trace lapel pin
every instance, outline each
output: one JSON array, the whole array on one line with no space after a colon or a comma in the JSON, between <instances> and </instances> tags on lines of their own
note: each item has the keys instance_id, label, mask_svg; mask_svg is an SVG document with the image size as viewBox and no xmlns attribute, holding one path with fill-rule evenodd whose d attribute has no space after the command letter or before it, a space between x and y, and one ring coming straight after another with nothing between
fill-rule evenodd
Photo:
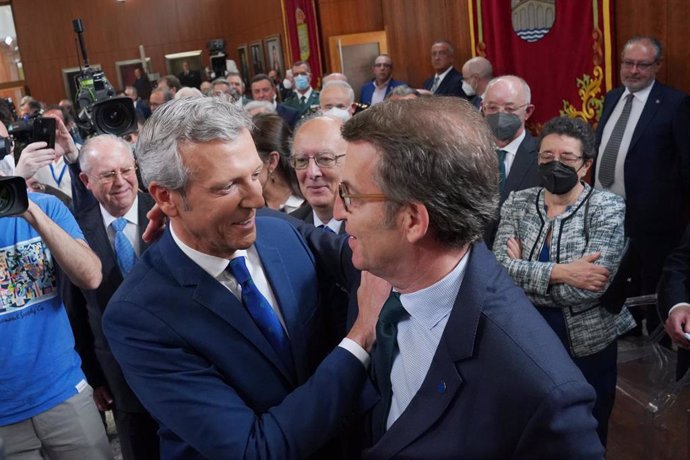
<instances>
[{"instance_id":1,"label":"lapel pin","mask_svg":"<svg viewBox=\"0 0 690 460\"><path fill-rule=\"evenodd\" d=\"M655 102L656 104L660 104L661 101L658 99L656 99Z\"/></svg>"},{"instance_id":2,"label":"lapel pin","mask_svg":"<svg viewBox=\"0 0 690 460\"><path fill-rule=\"evenodd\" d=\"M447 387L445 381L442 380L437 384L436 389L439 394L444 394L446 390Z\"/></svg>"}]
</instances>

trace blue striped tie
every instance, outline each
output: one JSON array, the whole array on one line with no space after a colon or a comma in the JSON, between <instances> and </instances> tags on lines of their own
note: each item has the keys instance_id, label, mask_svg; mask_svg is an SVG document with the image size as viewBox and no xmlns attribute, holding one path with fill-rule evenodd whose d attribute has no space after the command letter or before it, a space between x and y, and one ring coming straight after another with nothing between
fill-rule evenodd
<instances>
[{"instance_id":1,"label":"blue striped tie","mask_svg":"<svg viewBox=\"0 0 690 460\"><path fill-rule=\"evenodd\" d=\"M240 285L242 302L257 326L291 372L294 372L294 364L288 336L282 326L276 313L270 304L257 288L249 272L245 263L245 257L240 256L235 258L230 261L227 269Z\"/></svg>"},{"instance_id":2,"label":"blue striped tie","mask_svg":"<svg viewBox=\"0 0 690 460\"><path fill-rule=\"evenodd\" d=\"M114 243L117 262L123 276L127 275L134 265L137 257L131 243L125 234L124 229L127 224L127 220L123 217L121 217L112 222L111 225L115 231L115 241Z\"/></svg>"}]
</instances>

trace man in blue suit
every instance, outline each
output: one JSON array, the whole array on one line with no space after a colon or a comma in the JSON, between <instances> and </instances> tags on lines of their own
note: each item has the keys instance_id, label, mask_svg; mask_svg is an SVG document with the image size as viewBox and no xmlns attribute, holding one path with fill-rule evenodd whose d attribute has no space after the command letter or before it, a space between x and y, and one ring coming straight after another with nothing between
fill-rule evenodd
<instances>
[{"instance_id":1,"label":"man in blue suit","mask_svg":"<svg viewBox=\"0 0 690 460\"><path fill-rule=\"evenodd\" d=\"M453 66L454 62L454 47L447 41L441 40L433 43L431 50L431 63L435 71L435 75L425 80L423 88L428 90L437 95L457 96L467 99L468 97L462 88L463 84L462 74Z\"/></svg>"},{"instance_id":2,"label":"man in blue suit","mask_svg":"<svg viewBox=\"0 0 690 460\"><path fill-rule=\"evenodd\" d=\"M257 74L252 80L250 87L253 100L258 101L265 101L271 103L275 108L277 113L285 122L293 131L300 118L299 111L283 103L276 102L276 93L275 86L266 74Z\"/></svg>"},{"instance_id":3,"label":"man in blue suit","mask_svg":"<svg viewBox=\"0 0 690 460\"><path fill-rule=\"evenodd\" d=\"M493 218L498 198L497 166L493 135L477 110L454 97L438 97L380 103L350 119L343 127L343 137L349 142L334 217L347 222L353 265L386 280L394 287L380 314L372 366L381 398L370 414L370 446L363 454L366 459L491 458L522 458L601 459L604 454L591 412L595 395L565 351L557 337L480 240L483 227ZM364 278L359 290L372 296L375 289Z\"/></svg>"},{"instance_id":4,"label":"man in blue suit","mask_svg":"<svg viewBox=\"0 0 690 460\"><path fill-rule=\"evenodd\" d=\"M655 80L663 56L661 42L651 37L635 37L627 41L622 51L620 75L623 86L613 90L607 94L597 132L599 151L594 174L596 187L609 190L626 198L626 233L630 240L629 251L620 270L624 278L634 280L631 284L621 284L620 297L655 293L665 258L680 241L687 223L690 197L690 98L686 94L666 86ZM650 332L659 322L656 311L650 310L647 317Z\"/></svg>"},{"instance_id":5,"label":"man in blue suit","mask_svg":"<svg viewBox=\"0 0 690 460\"><path fill-rule=\"evenodd\" d=\"M368 105L372 105L383 101L393 88L405 84L404 82L396 80L392 78L393 64L392 60L388 54L383 54L376 57L373 66L374 79L368 82L361 88L360 95L360 103Z\"/></svg>"},{"instance_id":6,"label":"man in blue suit","mask_svg":"<svg viewBox=\"0 0 690 460\"><path fill-rule=\"evenodd\" d=\"M158 108L140 134L136 153L144 181L161 210L170 218L170 225L158 243L148 249L112 298L103 317L103 328L111 348L135 394L160 425L162 459L219 458L305 458L312 454L331 457L315 451L338 433L347 418L367 409L367 352L372 345L378 309L363 309L345 339L332 351L325 349L315 261L302 238L287 222L271 217L256 217L256 208L264 206L259 178L262 165L250 136L251 121L239 108L215 98L178 99Z\"/></svg>"}]
</instances>

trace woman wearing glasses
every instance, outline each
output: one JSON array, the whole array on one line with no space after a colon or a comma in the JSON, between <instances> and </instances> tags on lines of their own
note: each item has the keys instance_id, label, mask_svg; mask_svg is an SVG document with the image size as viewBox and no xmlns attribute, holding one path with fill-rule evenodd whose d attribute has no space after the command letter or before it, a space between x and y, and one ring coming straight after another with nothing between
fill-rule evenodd
<instances>
[{"instance_id":1,"label":"woman wearing glasses","mask_svg":"<svg viewBox=\"0 0 690 460\"><path fill-rule=\"evenodd\" d=\"M616 340L618 335L634 327L632 315L625 309L619 314L609 312L599 301L616 272L624 251L624 200L610 192L592 189L583 179L592 164L595 153L595 136L589 125L582 120L561 117L552 119L544 126L539 142L539 170L543 186L511 193L501 209L501 218L494 246L495 256L508 270L517 285L521 287L561 340L576 364L598 394L593 413L599 424L598 432L602 442L606 444L607 426L615 395L617 354Z\"/></svg>"}]
</instances>

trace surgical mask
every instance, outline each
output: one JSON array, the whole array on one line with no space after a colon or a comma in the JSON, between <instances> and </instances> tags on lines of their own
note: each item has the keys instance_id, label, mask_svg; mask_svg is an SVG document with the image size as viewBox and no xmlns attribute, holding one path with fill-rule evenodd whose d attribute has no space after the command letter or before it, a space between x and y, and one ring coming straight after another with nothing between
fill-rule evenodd
<instances>
[{"instance_id":1,"label":"surgical mask","mask_svg":"<svg viewBox=\"0 0 690 460\"><path fill-rule=\"evenodd\" d=\"M292 87L292 83L289 79L285 78L283 81L283 87L286 89L291 89Z\"/></svg>"},{"instance_id":2,"label":"surgical mask","mask_svg":"<svg viewBox=\"0 0 690 460\"><path fill-rule=\"evenodd\" d=\"M512 140L517 132L521 128L522 124L520 119L517 115L503 112L498 112L485 116L485 118L497 140L502 141L507 141Z\"/></svg>"},{"instance_id":3,"label":"surgical mask","mask_svg":"<svg viewBox=\"0 0 690 460\"><path fill-rule=\"evenodd\" d=\"M298 75L294 77L295 86L297 90L303 91L309 88L309 80L307 76L305 75Z\"/></svg>"},{"instance_id":4,"label":"surgical mask","mask_svg":"<svg viewBox=\"0 0 690 460\"><path fill-rule=\"evenodd\" d=\"M575 187L579 180L576 170L572 167L555 160L548 163L539 165L539 169L542 185L550 192L557 195L562 195L567 193Z\"/></svg>"},{"instance_id":5,"label":"surgical mask","mask_svg":"<svg viewBox=\"0 0 690 460\"><path fill-rule=\"evenodd\" d=\"M468 96L474 96L476 93L472 86L466 81L468 80L463 80L462 85L462 89L464 93Z\"/></svg>"},{"instance_id":6,"label":"surgical mask","mask_svg":"<svg viewBox=\"0 0 690 460\"><path fill-rule=\"evenodd\" d=\"M344 122L348 121L352 116L348 110L342 108L334 107L324 112L324 115L341 120Z\"/></svg>"}]
</instances>

